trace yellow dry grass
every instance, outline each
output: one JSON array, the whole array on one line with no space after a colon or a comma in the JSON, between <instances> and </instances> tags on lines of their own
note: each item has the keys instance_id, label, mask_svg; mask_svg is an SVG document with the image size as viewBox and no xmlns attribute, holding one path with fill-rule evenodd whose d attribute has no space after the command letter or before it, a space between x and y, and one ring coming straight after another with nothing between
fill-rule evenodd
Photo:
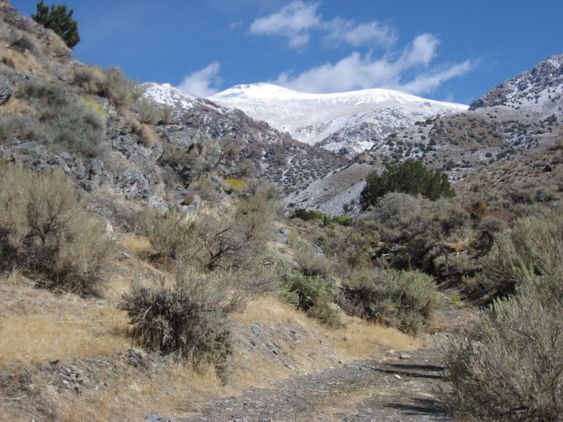
<instances>
[{"instance_id":1,"label":"yellow dry grass","mask_svg":"<svg viewBox=\"0 0 563 422\"><path fill-rule=\"evenodd\" d=\"M98 303L92 300L88 301L72 295L56 296L46 291L35 289L25 285L17 275L0 280L0 367L14 362L29 363L55 359L91 357L110 354L130 348L132 344L125 334L128 329L127 320L125 313L108 304Z\"/></svg>"},{"instance_id":2,"label":"yellow dry grass","mask_svg":"<svg viewBox=\"0 0 563 422\"><path fill-rule=\"evenodd\" d=\"M324 326L300 312L290 305L281 302L274 297L260 297L250 302L242 313L234 314L233 319L249 324L258 324L275 328L294 327L309 334L306 340L298 343L286 341L282 338L276 339L276 344L283 354L291 359L294 368L287 368L282 361L274 360L262 355L237 352L235 358L234 378L238 385L260 387L266 385L277 379L289 377L299 373L305 373L331 366L338 360L345 362L376 357L384 350L407 350L419 347L419 341L394 329L368 323L359 319L342 315L344 327L339 329L332 329Z\"/></svg>"},{"instance_id":3,"label":"yellow dry grass","mask_svg":"<svg viewBox=\"0 0 563 422\"><path fill-rule=\"evenodd\" d=\"M140 258L144 258L150 255L154 251L150 243L150 242L146 236L138 235L132 233L120 234L116 242L125 249L129 253L135 256Z\"/></svg>"},{"instance_id":4,"label":"yellow dry grass","mask_svg":"<svg viewBox=\"0 0 563 422\"><path fill-rule=\"evenodd\" d=\"M400 332L396 329L367 322L358 318L341 315L345 327L338 329L331 329L310 318L290 305L281 302L273 297L261 297L249 303L244 312L234 316L239 320L249 322L260 322L283 321L311 328L316 331L328 341L334 350L342 354L350 360L372 357L374 353L380 352L380 345L391 349L403 350L415 348L420 345L417 339Z\"/></svg>"},{"instance_id":5,"label":"yellow dry grass","mask_svg":"<svg viewBox=\"0 0 563 422\"><path fill-rule=\"evenodd\" d=\"M186 416L200 407L213 395L233 394L232 388L222 387L212 371L204 372L193 370L190 366L171 363L168 368L160 372L157 376L148 374L142 375L137 374L127 375L112 381L114 386L102 391L89 390L78 396L74 395L58 409L59 420L71 422L80 420L97 421L122 420L142 420L149 414L160 414L172 418Z\"/></svg>"},{"instance_id":6,"label":"yellow dry grass","mask_svg":"<svg viewBox=\"0 0 563 422\"><path fill-rule=\"evenodd\" d=\"M18 113L20 114L35 115L37 114L37 110L33 107L28 104L24 101L12 97L0 107L0 117L8 116L13 115Z\"/></svg>"},{"instance_id":7,"label":"yellow dry grass","mask_svg":"<svg viewBox=\"0 0 563 422\"><path fill-rule=\"evenodd\" d=\"M24 53L10 48L0 47L0 61L5 65L10 67L19 73L30 73L42 76L48 80L52 79L41 63L38 62L32 54L28 52Z\"/></svg>"}]
</instances>

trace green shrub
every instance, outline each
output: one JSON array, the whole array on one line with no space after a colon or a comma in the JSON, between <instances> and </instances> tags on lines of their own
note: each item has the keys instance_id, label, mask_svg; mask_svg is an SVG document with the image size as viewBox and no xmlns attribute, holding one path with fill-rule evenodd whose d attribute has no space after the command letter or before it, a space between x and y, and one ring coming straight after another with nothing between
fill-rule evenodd
<instances>
[{"instance_id":1,"label":"green shrub","mask_svg":"<svg viewBox=\"0 0 563 422\"><path fill-rule=\"evenodd\" d=\"M105 236L100 224L87 213L78 199L71 181L60 172L38 175L17 167L5 165L0 167L0 251L2 260L0 264L4 270L19 267L25 272L39 275L39 284L50 289L69 291L82 295L94 293L103 280L103 275L109 266L114 244Z\"/></svg>"},{"instance_id":2,"label":"green shrub","mask_svg":"<svg viewBox=\"0 0 563 422\"><path fill-rule=\"evenodd\" d=\"M459 335L454 337L447 348L445 361L448 375L453 387L450 393L444 393L445 400L453 415L462 420L549 421L560 420L563 410L563 320L563 265L559 260L540 277L534 276L517 286L517 295L509 299L496 300L491 308L482 315L478 324L464 336Z\"/></svg>"},{"instance_id":3,"label":"green shrub","mask_svg":"<svg viewBox=\"0 0 563 422\"><path fill-rule=\"evenodd\" d=\"M535 275L542 275L557 262L563 261L563 222L560 209L554 209L543 216L524 218L517 221L511 231L497 237L489 254L484 260L485 276L484 284L492 292L497 295L503 296L514 293L517 286L525 282Z\"/></svg>"},{"instance_id":4,"label":"green shrub","mask_svg":"<svg viewBox=\"0 0 563 422\"><path fill-rule=\"evenodd\" d=\"M337 224L344 226L351 226L353 222L352 218L346 215L339 215L332 218L331 221Z\"/></svg>"},{"instance_id":5,"label":"green shrub","mask_svg":"<svg viewBox=\"0 0 563 422\"><path fill-rule=\"evenodd\" d=\"M113 106L114 106L118 109L127 109L140 97L140 92L135 83L123 75L122 71L118 68L111 68L103 70L104 76L101 81L100 89L97 93L107 98Z\"/></svg>"},{"instance_id":6,"label":"green shrub","mask_svg":"<svg viewBox=\"0 0 563 422\"><path fill-rule=\"evenodd\" d=\"M232 300L229 296L232 287L225 284L225 279L217 277L205 277L191 272L184 266L179 266L174 287L166 287L164 282L155 287L144 287L134 283L132 291L124 296L120 307L127 312L133 326L133 336L142 347L168 355L172 354L183 360L190 360L197 366L211 362L216 368L218 374L225 382L228 371L228 361L232 351L231 334L227 324L226 314L234 309Z\"/></svg>"},{"instance_id":7,"label":"green shrub","mask_svg":"<svg viewBox=\"0 0 563 422\"><path fill-rule=\"evenodd\" d=\"M366 180L366 186L361 193L361 203L363 210L376 204L379 198L390 192L400 192L415 195L421 195L433 200L443 197L453 197L455 194L448 180L447 175L436 170L426 168L420 160L414 160L410 159L400 163L391 165L387 167L380 177L376 171L369 174Z\"/></svg>"},{"instance_id":8,"label":"green shrub","mask_svg":"<svg viewBox=\"0 0 563 422\"><path fill-rule=\"evenodd\" d=\"M415 335L424 330L430 321L438 300L437 291L435 284L432 278L424 273L389 270L375 270L366 276L353 280L348 281L348 285L342 289L339 299L340 306L348 313L372 321L395 327L406 333Z\"/></svg>"},{"instance_id":9,"label":"green shrub","mask_svg":"<svg viewBox=\"0 0 563 422\"><path fill-rule=\"evenodd\" d=\"M209 271L231 268L243 269L254 266L256 261L263 255L265 243L270 239L272 232L272 223L276 208L275 202L270 200L260 192L256 192L241 199L234 213L230 218L218 219L208 216L200 216L197 220L192 234L186 243L182 252L182 257L188 262L196 263L202 270Z\"/></svg>"},{"instance_id":10,"label":"green shrub","mask_svg":"<svg viewBox=\"0 0 563 422\"><path fill-rule=\"evenodd\" d=\"M194 223L186 221L186 216L174 208L167 211L157 210L147 210L142 217L142 230L147 237L155 253L155 258L175 259L182 253L185 247L194 231Z\"/></svg>"},{"instance_id":11,"label":"green shrub","mask_svg":"<svg viewBox=\"0 0 563 422\"><path fill-rule=\"evenodd\" d=\"M160 109L152 102L145 99L139 99L135 105L135 109L139 115L139 120L141 123L154 125L158 123L162 120L162 113Z\"/></svg>"},{"instance_id":12,"label":"green shrub","mask_svg":"<svg viewBox=\"0 0 563 422\"><path fill-rule=\"evenodd\" d=\"M299 218L304 221L318 220L326 224L328 224L330 220L330 217L323 213L319 211L313 210L308 210L301 208L295 210L291 218Z\"/></svg>"},{"instance_id":13,"label":"green shrub","mask_svg":"<svg viewBox=\"0 0 563 422\"><path fill-rule=\"evenodd\" d=\"M69 48L73 48L80 40L77 22L72 18L73 10L69 9L64 5L51 5L51 7L45 6L42 0L41 0L36 5L37 9L36 13L32 15L33 19L47 28L51 29L62 38L65 43Z\"/></svg>"},{"instance_id":14,"label":"green shrub","mask_svg":"<svg viewBox=\"0 0 563 422\"><path fill-rule=\"evenodd\" d=\"M0 135L4 141L16 137L26 140L33 140L44 144L56 150L66 150L81 153L89 157L98 156L104 152L103 140L105 135L105 115L88 108L82 100L71 93L65 91L61 85L43 82L29 82L22 85L16 93L16 97L25 100L34 106L38 111L37 115L11 114L0 119Z\"/></svg>"},{"instance_id":15,"label":"green shrub","mask_svg":"<svg viewBox=\"0 0 563 422\"><path fill-rule=\"evenodd\" d=\"M308 276L298 273L289 273L285 277L282 283L282 297L299 309L304 311L311 317L320 320L322 323L335 328L341 324L338 312L334 307L333 303L337 292L336 285L331 281L319 276Z\"/></svg>"}]
</instances>

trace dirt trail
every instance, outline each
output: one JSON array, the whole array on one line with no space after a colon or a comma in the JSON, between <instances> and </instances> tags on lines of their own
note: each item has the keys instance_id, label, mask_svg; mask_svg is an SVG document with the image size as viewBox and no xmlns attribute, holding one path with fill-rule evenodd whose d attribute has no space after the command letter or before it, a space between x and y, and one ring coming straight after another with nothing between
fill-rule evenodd
<instances>
[{"instance_id":1,"label":"dirt trail","mask_svg":"<svg viewBox=\"0 0 563 422\"><path fill-rule=\"evenodd\" d=\"M438 362L439 355L432 349L423 349L406 354L391 355L374 360L351 363L278 382L267 388L248 390L239 396L215 401L199 412L178 421L314 421L434 421L447 419L435 396L437 386L444 383L442 376L442 368ZM155 421L164 421L167 419L151 419Z\"/></svg>"}]
</instances>

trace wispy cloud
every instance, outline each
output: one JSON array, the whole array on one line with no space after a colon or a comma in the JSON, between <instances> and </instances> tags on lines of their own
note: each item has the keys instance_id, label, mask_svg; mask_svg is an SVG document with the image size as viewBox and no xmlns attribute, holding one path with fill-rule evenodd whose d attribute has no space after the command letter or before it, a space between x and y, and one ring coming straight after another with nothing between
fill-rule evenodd
<instances>
[{"instance_id":1,"label":"wispy cloud","mask_svg":"<svg viewBox=\"0 0 563 422\"><path fill-rule=\"evenodd\" d=\"M388 53L379 58L372 58L370 53L363 54L355 51L335 63L328 63L308 69L296 75L286 72L280 74L275 82L281 85L298 90L312 92L334 92L377 87L395 89L415 94L427 94L448 80L463 75L472 69L474 65L470 60L445 66L434 67L430 64L436 56L439 41L437 37L431 34L423 34L418 36L399 53Z\"/></svg>"},{"instance_id":2,"label":"wispy cloud","mask_svg":"<svg viewBox=\"0 0 563 422\"><path fill-rule=\"evenodd\" d=\"M374 47L379 45L384 46L392 45L396 40L396 33L390 26L381 24L376 21L361 23L341 18L326 20L317 12L318 4L311 4L298 0L269 15L255 19L250 26L250 33L254 35L260 35L279 36L287 39L289 47L294 48L304 47L310 40L313 32L319 33L321 37L329 41L333 44L346 44L356 47L366 44Z\"/></svg>"},{"instance_id":3,"label":"wispy cloud","mask_svg":"<svg viewBox=\"0 0 563 422\"><path fill-rule=\"evenodd\" d=\"M290 47L296 48L307 44L310 38L310 31L314 28L318 27L322 23L321 19L317 16L317 4L307 4L301 1L295 1L284 7L278 11L267 16L255 19L250 26L250 33L258 35L275 35L285 37L288 39Z\"/></svg>"},{"instance_id":4,"label":"wispy cloud","mask_svg":"<svg viewBox=\"0 0 563 422\"><path fill-rule=\"evenodd\" d=\"M217 92L218 92L218 87L222 80L219 73L220 69L220 64L215 61L204 68L187 75L177 87L180 90L189 94L204 97L210 96Z\"/></svg>"}]
</instances>

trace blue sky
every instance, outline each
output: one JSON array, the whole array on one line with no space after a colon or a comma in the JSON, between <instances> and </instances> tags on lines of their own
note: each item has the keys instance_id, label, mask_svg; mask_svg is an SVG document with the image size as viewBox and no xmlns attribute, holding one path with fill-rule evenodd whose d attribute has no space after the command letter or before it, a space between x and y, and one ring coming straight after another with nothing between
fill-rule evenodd
<instances>
[{"instance_id":1,"label":"blue sky","mask_svg":"<svg viewBox=\"0 0 563 422\"><path fill-rule=\"evenodd\" d=\"M67 0L60 1L74 10L82 41L75 48L75 56L85 63L121 67L128 76L138 81L168 82L194 94L208 95L236 84L266 81L309 92L330 92L377 87L397 89L430 98L468 103L497 84L552 54L563 53L563 2L556 0L514 1L474 0L396 0L392 1L358 0L281 1L277 0L189 0ZM12 0L12 5L29 16L35 9L35 1Z\"/></svg>"}]
</instances>

